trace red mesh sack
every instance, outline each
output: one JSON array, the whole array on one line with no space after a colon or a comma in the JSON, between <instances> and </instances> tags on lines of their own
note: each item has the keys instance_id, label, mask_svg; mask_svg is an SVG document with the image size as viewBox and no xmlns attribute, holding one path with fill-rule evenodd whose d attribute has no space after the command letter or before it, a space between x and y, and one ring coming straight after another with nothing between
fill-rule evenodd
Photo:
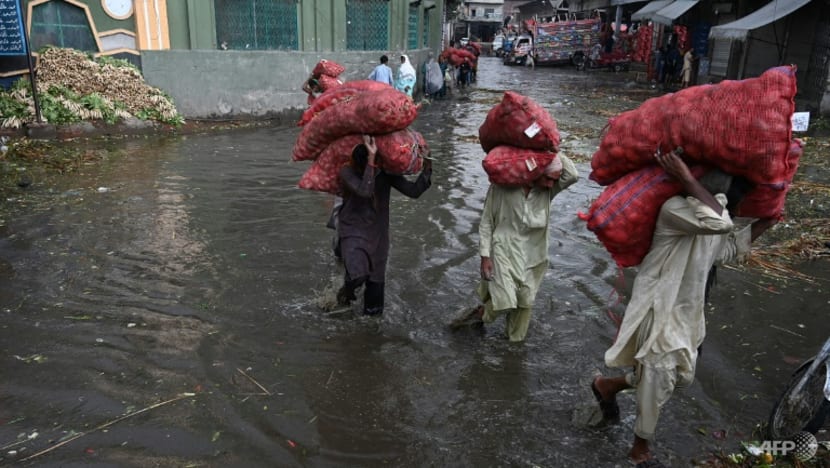
<instances>
[{"instance_id":1,"label":"red mesh sack","mask_svg":"<svg viewBox=\"0 0 830 468\"><path fill-rule=\"evenodd\" d=\"M794 97L796 93L795 66L783 66L770 69L759 77L736 81L724 81L718 84L697 86L645 101L639 108L621 114L610 120L599 148L592 157L590 178L604 186L632 171L653 163L655 150L659 147L665 152L681 146L686 157L701 163L713 165L728 173L742 176L757 184L782 183L784 175L790 172L788 155L791 138L791 117L794 111Z\"/></svg>"},{"instance_id":2,"label":"red mesh sack","mask_svg":"<svg viewBox=\"0 0 830 468\"><path fill-rule=\"evenodd\" d=\"M477 59L476 55L468 50L455 48L446 48L441 54L452 66L456 67L460 66L463 62L465 58L469 59L471 63L475 63Z\"/></svg>"},{"instance_id":3,"label":"red mesh sack","mask_svg":"<svg viewBox=\"0 0 830 468\"><path fill-rule=\"evenodd\" d=\"M803 144L801 140L793 139L788 155L789 162L788 166L789 172L785 176L785 180L774 184L759 184L743 198L736 208L736 215L742 217L763 218L782 217L786 197L798 166L798 162L803 152Z\"/></svg>"},{"instance_id":4,"label":"red mesh sack","mask_svg":"<svg viewBox=\"0 0 830 468\"><path fill-rule=\"evenodd\" d=\"M314 159L333 141L343 136L353 134L383 134L407 128L417 118L417 106L407 95L391 88L379 91L359 93L351 99L325 109L303 127L293 149L292 159L296 161Z\"/></svg>"},{"instance_id":5,"label":"red mesh sack","mask_svg":"<svg viewBox=\"0 0 830 468\"><path fill-rule=\"evenodd\" d=\"M423 136L418 132L411 129L406 129L383 135L379 135L375 137L380 165L384 171L390 174L401 175L414 174L420 172L423 162L423 156L427 155L429 151L428 146Z\"/></svg>"},{"instance_id":6,"label":"red mesh sack","mask_svg":"<svg viewBox=\"0 0 830 468\"><path fill-rule=\"evenodd\" d=\"M328 146L317 158L303 175L298 184L299 188L335 194L340 193L339 173L342 168L350 162L352 152L355 146L362 143L363 139L361 135L348 135L338 139Z\"/></svg>"},{"instance_id":7,"label":"red mesh sack","mask_svg":"<svg viewBox=\"0 0 830 468\"><path fill-rule=\"evenodd\" d=\"M317 80L320 87L324 92L327 91L332 90L341 86L343 82L336 78L325 75L321 75Z\"/></svg>"},{"instance_id":8,"label":"red mesh sack","mask_svg":"<svg viewBox=\"0 0 830 468\"><path fill-rule=\"evenodd\" d=\"M371 91L376 91L386 89L392 89L390 85L372 80L360 80L343 83L342 85L323 93L317 97L309 108L305 110L298 124L299 126L303 126L326 108L339 102L350 99L353 96L362 92Z\"/></svg>"},{"instance_id":9,"label":"red mesh sack","mask_svg":"<svg viewBox=\"0 0 830 468\"><path fill-rule=\"evenodd\" d=\"M548 151L558 151L559 143L559 134L555 120L551 116L543 107L530 98L511 91L506 91L502 101L491 109L479 129L479 137L483 150L487 152L499 145L508 145L521 148Z\"/></svg>"},{"instance_id":10,"label":"red mesh sack","mask_svg":"<svg viewBox=\"0 0 830 468\"><path fill-rule=\"evenodd\" d=\"M592 203L588 213L577 213L580 219L587 221L587 228L595 234L621 268L639 265L650 249L659 211L665 201L681 192L682 186L665 172L660 166L652 165L627 174L604 189L598 198ZM696 178L706 172L703 168L696 166L691 169Z\"/></svg>"},{"instance_id":11,"label":"red mesh sack","mask_svg":"<svg viewBox=\"0 0 830 468\"><path fill-rule=\"evenodd\" d=\"M557 157L557 153L531 150L503 145L491 149L481 163L489 178L490 182L494 184L511 186L528 184L541 176L545 168Z\"/></svg>"},{"instance_id":12,"label":"red mesh sack","mask_svg":"<svg viewBox=\"0 0 830 468\"><path fill-rule=\"evenodd\" d=\"M335 62L324 59L321 59L316 65L312 72L313 76L318 78L324 76L336 78L345 71L345 67Z\"/></svg>"}]
</instances>

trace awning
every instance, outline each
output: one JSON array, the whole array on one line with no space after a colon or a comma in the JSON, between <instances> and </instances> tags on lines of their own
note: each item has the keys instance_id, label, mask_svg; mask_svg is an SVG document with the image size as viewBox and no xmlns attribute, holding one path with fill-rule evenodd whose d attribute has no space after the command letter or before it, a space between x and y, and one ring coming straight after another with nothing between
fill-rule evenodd
<instances>
[{"instance_id":1,"label":"awning","mask_svg":"<svg viewBox=\"0 0 830 468\"><path fill-rule=\"evenodd\" d=\"M699 0L677 0L663 8L654 14L651 18L653 22L667 25L671 25L674 21L682 15L688 10L697 4Z\"/></svg>"},{"instance_id":2,"label":"awning","mask_svg":"<svg viewBox=\"0 0 830 468\"><path fill-rule=\"evenodd\" d=\"M648 19L652 17L654 13L655 13L669 4L673 3L673 0L654 0L647 4L642 8L636 12L632 14L631 19L633 21Z\"/></svg>"},{"instance_id":3,"label":"awning","mask_svg":"<svg viewBox=\"0 0 830 468\"><path fill-rule=\"evenodd\" d=\"M748 15L735 21L721 25L715 26L710 29L709 37L720 39L733 39L744 40L750 30L756 29L766 25L786 16L810 2L810 0L773 0L770 3Z\"/></svg>"}]
</instances>

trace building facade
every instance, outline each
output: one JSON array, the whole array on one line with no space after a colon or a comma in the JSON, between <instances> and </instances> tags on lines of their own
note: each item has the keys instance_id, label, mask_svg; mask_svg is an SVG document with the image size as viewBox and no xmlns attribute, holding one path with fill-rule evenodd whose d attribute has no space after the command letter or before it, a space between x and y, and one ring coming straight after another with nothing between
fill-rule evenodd
<instances>
[{"instance_id":1,"label":"building facade","mask_svg":"<svg viewBox=\"0 0 830 468\"><path fill-rule=\"evenodd\" d=\"M169 93L186 117L202 117L244 115L259 116L306 105L300 88L319 58L339 60L348 67L343 79L365 79L382 53L390 56L390 66L397 70L398 55L407 53L418 71L430 49L437 51L441 48L444 0L42 0L22 0L25 24L33 53L47 45L76 48L96 56L108 55L126 59L141 68L147 81ZM14 79L28 72L25 57L4 57L0 67L0 78ZM208 102L218 82L225 84L220 101ZM274 75L284 73L285 80L274 81Z\"/></svg>"}]
</instances>

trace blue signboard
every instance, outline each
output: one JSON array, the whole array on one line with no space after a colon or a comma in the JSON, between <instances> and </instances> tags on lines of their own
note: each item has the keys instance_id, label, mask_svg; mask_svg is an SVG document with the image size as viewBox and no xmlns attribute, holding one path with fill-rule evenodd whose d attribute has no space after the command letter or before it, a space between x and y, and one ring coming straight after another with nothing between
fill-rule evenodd
<instances>
[{"instance_id":1,"label":"blue signboard","mask_svg":"<svg viewBox=\"0 0 830 468\"><path fill-rule=\"evenodd\" d=\"M18 0L0 0L0 55L27 55L23 26L22 14Z\"/></svg>"}]
</instances>

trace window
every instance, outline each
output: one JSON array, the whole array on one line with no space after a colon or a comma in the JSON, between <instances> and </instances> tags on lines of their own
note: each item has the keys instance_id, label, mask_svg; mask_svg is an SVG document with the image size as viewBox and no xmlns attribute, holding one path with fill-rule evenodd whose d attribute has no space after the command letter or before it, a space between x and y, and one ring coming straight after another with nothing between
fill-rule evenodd
<instances>
[{"instance_id":1,"label":"window","mask_svg":"<svg viewBox=\"0 0 830 468\"><path fill-rule=\"evenodd\" d=\"M86 13L84 9L61 0L54 0L33 7L30 36L31 50L35 51L47 45L76 49L88 52L98 52L98 46L93 35Z\"/></svg>"},{"instance_id":2,"label":"window","mask_svg":"<svg viewBox=\"0 0 830 468\"><path fill-rule=\"evenodd\" d=\"M491 18L495 17L495 9L491 8L485 8L484 12L484 16L487 18Z\"/></svg>"},{"instance_id":3,"label":"window","mask_svg":"<svg viewBox=\"0 0 830 468\"><path fill-rule=\"evenodd\" d=\"M297 2L293 0L214 0L216 19L217 41L229 49L271 50L279 49L298 50L298 23Z\"/></svg>"},{"instance_id":4,"label":"window","mask_svg":"<svg viewBox=\"0 0 830 468\"><path fill-rule=\"evenodd\" d=\"M476 9L471 9L470 11L470 15L471 17L475 17L476 15Z\"/></svg>"},{"instance_id":5,"label":"window","mask_svg":"<svg viewBox=\"0 0 830 468\"><path fill-rule=\"evenodd\" d=\"M419 30L418 25L418 6L410 4L409 6L408 27L407 31L408 33L408 44L407 48L410 50L417 49L418 47L418 34Z\"/></svg>"},{"instance_id":6,"label":"window","mask_svg":"<svg viewBox=\"0 0 830 468\"><path fill-rule=\"evenodd\" d=\"M385 0L346 0L347 22L346 28L347 50L386 50L388 46L388 30L389 2Z\"/></svg>"}]
</instances>

